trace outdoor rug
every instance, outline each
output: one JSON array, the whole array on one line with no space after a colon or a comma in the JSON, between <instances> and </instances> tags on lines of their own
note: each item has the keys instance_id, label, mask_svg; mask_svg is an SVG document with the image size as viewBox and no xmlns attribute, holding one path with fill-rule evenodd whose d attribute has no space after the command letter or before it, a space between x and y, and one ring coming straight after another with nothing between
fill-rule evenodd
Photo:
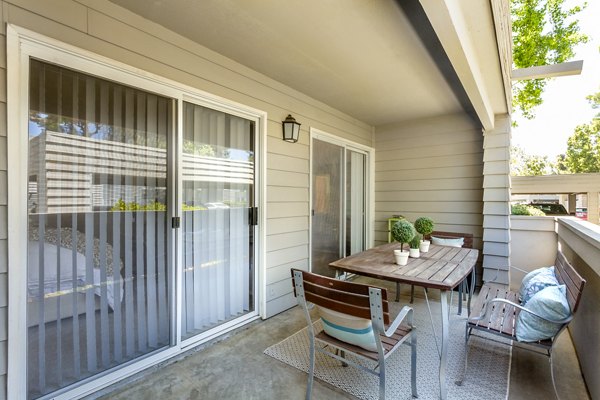
<instances>
[{"instance_id":1,"label":"outdoor rug","mask_svg":"<svg viewBox=\"0 0 600 400\"><path fill-rule=\"evenodd\" d=\"M509 347L473 336L470 337L469 364L465 381L461 387L454 384L455 380L461 375L464 364L464 334L466 315L465 309L462 316L456 315L456 306L451 307L447 375L448 399L475 400L507 399L510 368L511 351ZM425 301L415 299L414 310L414 323L417 328L417 387L419 399L439 399L439 383L438 379L439 359L430 319ZM378 377L351 366L342 367L341 363L330 357L317 353L315 368L315 377L361 399L378 399ZM403 345L387 359L386 378L386 399L410 399L410 346ZM266 349L263 353L305 372L308 372L309 344L307 327L280 342ZM440 302L430 302L438 337L441 333ZM402 305L391 302L393 316ZM320 318L314 325L317 332L322 329ZM353 358L354 361L366 364L362 359Z\"/></svg>"}]
</instances>

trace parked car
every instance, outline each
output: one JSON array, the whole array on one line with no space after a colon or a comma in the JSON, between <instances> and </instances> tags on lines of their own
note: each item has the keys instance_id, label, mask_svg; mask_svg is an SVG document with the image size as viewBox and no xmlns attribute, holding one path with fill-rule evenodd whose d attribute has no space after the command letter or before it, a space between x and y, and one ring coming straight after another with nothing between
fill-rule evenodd
<instances>
[{"instance_id":1,"label":"parked car","mask_svg":"<svg viewBox=\"0 0 600 400\"><path fill-rule=\"evenodd\" d=\"M530 203L529 206L534 207L542 211L547 215L551 215L555 216L559 215L563 215L567 216L570 215L569 213L563 205L555 203Z\"/></svg>"},{"instance_id":2,"label":"parked car","mask_svg":"<svg viewBox=\"0 0 600 400\"><path fill-rule=\"evenodd\" d=\"M587 220L587 208L583 207L579 207L577 208L576 209L576 217L586 220Z\"/></svg>"}]
</instances>

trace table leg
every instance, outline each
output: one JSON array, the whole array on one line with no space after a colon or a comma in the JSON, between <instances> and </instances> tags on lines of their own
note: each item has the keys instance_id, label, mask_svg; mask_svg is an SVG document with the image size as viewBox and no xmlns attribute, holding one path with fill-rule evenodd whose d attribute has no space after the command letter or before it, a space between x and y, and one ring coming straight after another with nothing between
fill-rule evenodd
<instances>
[{"instance_id":1,"label":"table leg","mask_svg":"<svg viewBox=\"0 0 600 400\"><path fill-rule=\"evenodd\" d=\"M448 342L449 332L449 310L447 292L446 290L441 290L441 303L442 329L441 348L440 359L439 374L440 396L440 400L445 400L447 395L446 371L447 365Z\"/></svg>"},{"instance_id":2,"label":"table leg","mask_svg":"<svg viewBox=\"0 0 600 400\"><path fill-rule=\"evenodd\" d=\"M395 301L398 302L400 301L400 282L396 282L396 297Z\"/></svg>"}]
</instances>

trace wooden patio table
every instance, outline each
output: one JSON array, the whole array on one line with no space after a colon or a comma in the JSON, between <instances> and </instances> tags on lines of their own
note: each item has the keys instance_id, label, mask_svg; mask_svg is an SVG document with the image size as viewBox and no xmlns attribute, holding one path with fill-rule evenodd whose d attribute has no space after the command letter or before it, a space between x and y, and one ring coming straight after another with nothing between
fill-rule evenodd
<instances>
[{"instance_id":1,"label":"wooden patio table","mask_svg":"<svg viewBox=\"0 0 600 400\"><path fill-rule=\"evenodd\" d=\"M442 324L441 341L441 347L438 351L440 359L439 371L440 399L445 400L447 393L446 371L447 365L449 321L449 313L448 292L454 289L472 272L468 304L468 309L470 313L470 304L475 278L474 268L478 257L479 250L475 249L430 245L428 253L421 253L420 258L410 258L406 266L396 265L393 250L401 248L399 243L387 243L336 261L328 264L339 272L343 271L390 281L420 286L426 289L440 289L440 295ZM434 335L437 343L437 336L434 329Z\"/></svg>"}]
</instances>

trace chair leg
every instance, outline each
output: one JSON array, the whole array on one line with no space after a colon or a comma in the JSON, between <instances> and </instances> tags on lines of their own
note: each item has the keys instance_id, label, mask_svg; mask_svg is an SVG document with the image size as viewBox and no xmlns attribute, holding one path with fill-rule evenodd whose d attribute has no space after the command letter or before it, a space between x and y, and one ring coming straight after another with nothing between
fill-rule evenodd
<instances>
[{"instance_id":1,"label":"chair leg","mask_svg":"<svg viewBox=\"0 0 600 400\"><path fill-rule=\"evenodd\" d=\"M315 357L315 339L311 334L310 341L310 346L309 353L310 351L309 369L309 373L307 387L306 396L306 400L310 400L312 395L312 389L314 377Z\"/></svg>"},{"instance_id":2,"label":"chair leg","mask_svg":"<svg viewBox=\"0 0 600 400\"><path fill-rule=\"evenodd\" d=\"M466 374L468 366L468 342L470 334L470 330L468 326L468 324L466 324L465 329L465 341L464 360L464 364L462 373L459 379L455 381L455 385L461 386L466 378Z\"/></svg>"},{"instance_id":3,"label":"chair leg","mask_svg":"<svg viewBox=\"0 0 600 400\"><path fill-rule=\"evenodd\" d=\"M416 384L417 354L417 339L416 332L413 331L411 335L411 382L412 398L418 398L417 388Z\"/></svg>"},{"instance_id":4,"label":"chair leg","mask_svg":"<svg viewBox=\"0 0 600 400\"><path fill-rule=\"evenodd\" d=\"M379 369L379 399L381 400L385 400L385 360L380 360Z\"/></svg>"},{"instance_id":5,"label":"chair leg","mask_svg":"<svg viewBox=\"0 0 600 400\"><path fill-rule=\"evenodd\" d=\"M555 379L553 367L552 351L549 355L550 369L552 382L555 396L557 400L560 400L557 389Z\"/></svg>"}]
</instances>

